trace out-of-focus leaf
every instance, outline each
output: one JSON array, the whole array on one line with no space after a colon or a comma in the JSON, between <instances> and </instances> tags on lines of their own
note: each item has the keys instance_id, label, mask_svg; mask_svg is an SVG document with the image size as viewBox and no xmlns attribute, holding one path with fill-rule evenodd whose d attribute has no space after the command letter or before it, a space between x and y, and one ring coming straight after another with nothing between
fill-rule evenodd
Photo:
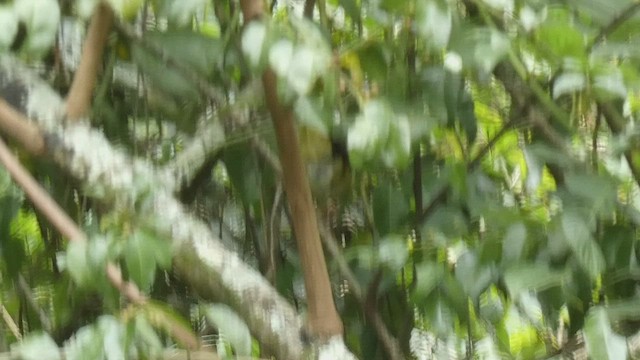
<instances>
[{"instance_id":1,"label":"out-of-focus leaf","mask_svg":"<svg viewBox=\"0 0 640 360\"><path fill-rule=\"evenodd\" d=\"M531 290L538 291L561 285L563 283L565 276L562 272L550 269L547 265L539 264L519 264L506 269L503 276L507 289L513 298L524 291Z\"/></svg>"},{"instance_id":2,"label":"out-of-focus leaf","mask_svg":"<svg viewBox=\"0 0 640 360\"><path fill-rule=\"evenodd\" d=\"M221 304L213 304L205 307L205 313L208 320L218 328L218 329L231 344L238 355L246 356L251 355L251 337L249 329L245 322L230 308L228 306Z\"/></svg>"},{"instance_id":3,"label":"out-of-focus leaf","mask_svg":"<svg viewBox=\"0 0 640 360\"><path fill-rule=\"evenodd\" d=\"M188 69L203 77L209 77L220 64L223 58L223 46L221 41L197 33L184 31L176 31L172 32L150 32L145 35L145 39L169 54L171 58L184 68ZM134 43L131 50L133 59L156 86L164 92L182 98L192 99L199 98L199 90L191 79L185 78L180 71L172 68L156 56L148 51L140 45Z\"/></svg>"},{"instance_id":4,"label":"out-of-focus leaf","mask_svg":"<svg viewBox=\"0 0 640 360\"><path fill-rule=\"evenodd\" d=\"M143 233L139 231L133 234L128 240L125 247L124 258L128 273L131 279L144 291L148 291L151 287L155 278L157 261L155 254L157 245L155 241Z\"/></svg>"},{"instance_id":5,"label":"out-of-focus leaf","mask_svg":"<svg viewBox=\"0 0 640 360\"><path fill-rule=\"evenodd\" d=\"M143 309L145 317L151 325L165 332L170 336L178 343L186 347L194 347L198 345L198 341L189 324L179 315L172 309L163 304L150 301L144 304Z\"/></svg>"},{"instance_id":6,"label":"out-of-focus leaf","mask_svg":"<svg viewBox=\"0 0 640 360\"><path fill-rule=\"evenodd\" d=\"M441 49L447 46L451 32L452 26L452 14L447 2L435 0L417 1L417 6L416 21L419 34L426 40L427 45L436 49Z\"/></svg>"},{"instance_id":7,"label":"out-of-focus leaf","mask_svg":"<svg viewBox=\"0 0 640 360\"><path fill-rule=\"evenodd\" d=\"M442 266L436 263L432 262L424 262L426 263L419 264L416 268L416 278L417 284L415 289L416 293L420 298L428 296L432 290L436 287L438 283L441 279L443 271L444 270Z\"/></svg>"},{"instance_id":8,"label":"out-of-focus leaf","mask_svg":"<svg viewBox=\"0 0 640 360\"><path fill-rule=\"evenodd\" d=\"M465 252L457 261L455 275L467 294L475 301L477 300L482 292L486 290L493 280L494 271L493 267L488 264L483 264L479 263L477 256L470 252Z\"/></svg>"},{"instance_id":9,"label":"out-of-focus leaf","mask_svg":"<svg viewBox=\"0 0 640 360\"><path fill-rule=\"evenodd\" d=\"M246 27L242 36L242 49L249 62L252 67L258 69L263 62L265 42L267 35L267 30L266 25L262 22L250 22Z\"/></svg>"},{"instance_id":10,"label":"out-of-focus leaf","mask_svg":"<svg viewBox=\"0 0 640 360\"><path fill-rule=\"evenodd\" d=\"M605 261L601 250L595 242L590 233L587 223L578 215L572 212L565 212L562 216L562 229L566 240L583 269L590 275L593 281L601 274L605 267Z\"/></svg>"},{"instance_id":11,"label":"out-of-focus leaf","mask_svg":"<svg viewBox=\"0 0 640 360\"><path fill-rule=\"evenodd\" d=\"M563 95L581 91L584 89L587 84L587 80L584 74L573 72L566 72L559 75L553 84L553 97L557 98Z\"/></svg>"},{"instance_id":12,"label":"out-of-focus leaf","mask_svg":"<svg viewBox=\"0 0 640 360\"><path fill-rule=\"evenodd\" d=\"M54 44L60 21L60 17L61 13L59 3L54 0L21 0L14 3L14 11L18 17L26 26L26 30L27 36L21 49L30 55L41 56L45 54Z\"/></svg>"},{"instance_id":13,"label":"out-of-focus leaf","mask_svg":"<svg viewBox=\"0 0 640 360\"><path fill-rule=\"evenodd\" d=\"M611 360L626 359L628 355L627 350L627 346L625 338L614 333L612 329L605 309L601 307L594 307L588 313L584 328L585 341L590 359L599 360Z\"/></svg>"},{"instance_id":14,"label":"out-of-focus leaf","mask_svg":"<svg viewBox=\"0 0 640 360\"><path fill-rule=\"evenodd\" d=\"M57 360L62 359L59 349L56 343L48 334L35 332L28 335L23 341L12 347L12 355L13 355L22 360Z\"/></svg>"},{"instance_id":15,"label":"out-of-focus leaf","mask_svg":"<svg viewBox=\"0 0 640 360\"><path fill-rule=\"evenodd\" d=\"M223 157L224 162L233 186L238 192L238 194L243 201L249 204L260 199L260 174L257 169L257 159L247 143L241 143L239 144L230 146L225 149Z\"/></svg>"},{"instance_id":16,"label":"out-of-focus leaf","mask_svg":"<svg viewBox=\"0 0 640 360\"><path fill-rule=\"evenodd\" d=\"M123 324L117 318L110 316L103 316L98 319L97 328L103 337L105 360L114 360L125 359L128 352L126 348L127 344L126 337L126 330Z\"/></svg>"},{"instance_id":17,"label":"out-of-focus leaf","mask_svg":"<svg viewBox=\"0 0 640 360\"><path fill-rule=\"evenodd\" d=\"M188 0L178 1L163 0L156 2L159 15L165 16L172 22L181 26L190 25L193 18L197 11L205 9L207 2L206 0Z\"/></svg>"},{"instance_id":18,"label":"out-of-focus leaf","mask_svg":"<svg viewBox=\"0 0 640 360\"><path fill-rule=\"evenodd\" d=\"M386 266L394 272L400 271L407 261L409 255L407 245L401 236L395 235L390 235L381 240L378 249L378 258L381 263Z\"/></svg>"},{"instance_id":19,"label":"out-of-focus leaf","mask_svg":"<svg viewBox=\"0 0 640 360\"><path fill-rule=\"evenodd\" d=\"M491 73L493 69L507 54L510 48L510 42L508 37L502 33L492 29L480 27L459 28L453 35L450 48L462 57L464 68L478 70L482 75L487 76Z\"/></svg>"},{"instance_id":20,"label":"out-of-focus leaf","mask_svg":"<svg viewBox=\"0 0 640 360\"><path fill-rule=\"evenodd\" d=\"M409 205L401 191L390 182L386 181L374 190L373 199L373 213L376 227L380 236L385 236L391 233L400 226L409 214Z\"/></svg>"},{"instance_id":21,"label":"out-of-focus leaf","mask_svg":"<svg viewBox=\"0 0 640 360\"><path fill-rule=\"evenodd\" d=\"M548 10L547 20L539 26L535 34L539 44L542 48L547 50L556 57L555 59L573 58L580 59L584 59L586 53L585 42L585 37L583 33L573 25L569 14L566 9L559 7L555 7Z\"/></svg>"},{"instance_id":22,"label":"out-of-focus leaf","mask_svg":"<svg viewBox=\"0 0 640 360\"><path fill-rule=\"evenodd\" d=\"M503 241L502 256L504 264L508 264L515 263L521 260L525 248L527 236L527 230L524 224L520 222L510 225L507 230Z\"/></svg>"}]
</instances>

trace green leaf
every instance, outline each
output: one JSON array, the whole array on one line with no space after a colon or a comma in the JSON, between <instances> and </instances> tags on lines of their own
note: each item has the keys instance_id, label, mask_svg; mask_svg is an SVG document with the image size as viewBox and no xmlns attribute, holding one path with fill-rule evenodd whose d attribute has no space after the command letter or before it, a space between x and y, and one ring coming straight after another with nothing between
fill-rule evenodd
<instances>
[{"instance_id":1,"label":"green leaf","mask_svg":"<svg viewBox=\"0 0 640 360\"><path fill-rule=\"evenodd\" d=\"M426 262L419 264L416 268L416 279L417 283L415 291L420 297L424 297L428 296L431 292L437 285L441 279L443 271L442 266L434 262Z\"/></svg>"},{"instance_id":2,"label":"green leaf","mask_svg":"<svg viewBox=\"0 0 640 360\"><path fill-rule=\"evenodd\" d=\"M575 72L564 72L557 77L553 84L553 98L556 99L563 95L581 91L584 89L587 83L587 80L584 74Z\"/></svg>"},{"instance_id":3,"label":"green leaf","mask_svg":"<svg viewBox=\"0 0 640 360\"><path fill-rule=\"evenodd\" d=\"M87 257L87 249L88 247L87 242L81 241L73 241L67 247L65 263L71 277L79 286L86 286L90 284L92 279L92 272L89 265Z\"/></svg>"},{"instance_id":4,"label":"green leaf","mask_svg":"<svg viewBox=\"0 0 640 360\"><path fill-rule=\"evenodd\" d=\"M127 358L126 343L126 339L125 335L126 333L124 325L114 317L108 315L106 316L101 316L98 320L97 327L103 337L105 360L118 360Z\"/></svg>"},{"instance_id":5,"label":"green leaf","mask_svg":"<svg viewBox=\"0 0 640 360\"><path fill-rule=\"evenodd\" d=\"M560 61L565 58L569 58L584 59L586 55L585 36L572 22L567 10L559 7L554 7L549 9L547 19L537 30L535 34L540 48L546 50L555 57L551 60Z\"/></svg>"},{"instance_id":6,"label":"green leaf","mask_svg":"<svg viewBox=\"0 0 640 360\"><path fill-rule=\"evenodd\" d=\"M389 235L381 240L378 247L378 258L381 264L383 264L394 272L401 270L405 264L409 256L409 254L406 242L400 235Z\"/></svg>"},{"instance_id":7,"label":"green leaf","mask_svg":"<svg viewBox=\"0 0 640 360\"><path fill-rule=\"evenodd\" d=\"M134 328L137 345L142 348L143 352L150 355L151 359L155 356L161 356L164 349L162 342L158 334L144 316L138 314L135 319Z\"/></svg>"},{"instance_id":8,"label":"green leaf","mask_svg":"<svg viewBox=\"0 0 640 360\"><path fill-rule=\"evenodd\" d=\"M244 54L247 58L250 66L258 70L263 62L265 43L267 36L267 29L265 23L258 21L253 21L248 23L242 35L242 49Z\"/></svg>"},{"instance_id":9,"label":"green leaf","mask_svg":"<svg viewBox=\"0 0 640 360\"><path fill-rule=\"evenodd\" d=\"M61 11L58 1L54 0L23 0L14 2L14 12L26 27L26 37L21 49L27 54L39 57L45 55L52 47L56 39L60 22Z\"/></svg>"},{"instance_id":10,"label":"green leaf","mask_svg":"<svg viewBox=\"0 0 640 360\"><path fill-rule=\"evenodd\" d=\"M145 39L168 54L177 64L205 78L210 76L220 65L224 56L222 41L189 31L174 31L170 32L149 32L145 34ZM190 78L185 77L179 70L172 67L142 46L134 42L131 49L132 59L138 64L140 68L161 91L183 99L199 99L200 91Z\"/></svg>"},{"instance_id":11,"label":"green leaf","mask_svg":"<svg viewBox=\"0 0 640 360\"><path fill-rule=\"evenodd\" d=\"M319 101L315 98L310 98L302 95L296 102L294 109L296 113L297 117L300 121L300 123L329 138L329 127L331 116L325 111L328 109L323 109Z\"/></svg>"},{"instance_id":12,"label":"green leaf","mask_svg":"<svg viewBox=\"0 0 640 360\"><path fill-rule=\"evenodd\" d=\"M494 269L491 265L480 263L476 255L470 252L467 252L459 257L456 263L455 277L456 277L470 298L476 301L479 297L489 286L493 282L494 276Z\"/></svg>"},{"instance_id":13,"label":"green leaf","mask_svg":"<svg viewBox=\"0 0 640 360\"><path fill-rule=\"evenodd\" d=\"M375 224L380 236L383 237L396 231L409 214L409 205L400 189L395 186L390 181L385 181L374 190L373 199L373 212Z\"/></svg>"},{"instance_id":14,"label":"green leaf","mask_svg":"<svg viewBox=\"0 0 640 360\"><path fill-rule=\"evenodd\" d=\"M598 94L606 99L626 99L628 90L621 72L619 68L609 68L593 77L593 86L598 92Z\"/></svg>"},{"instance_id":15,"label":"green leaf","mask_svg":"<svg viewBox=\"0 0 640 360\"><path fill-rule=\"evenodd\" d=\"M223 160L232 184L240 198L246 204L252 204L260 199L261 179L261 175L258 170L257 160L253 151L247 143L241 143L236 145L232 145L226 148L223 155Z\"/></svg>"},{"instance_id":16,"label":"green leaf","mask_svg":"<svg viewBox=\"0 0 640 360\"><path fill-rule=\"evenodd\" d=\"M518 296L522 292L531 290L535 291L539 291L554 287L559 286L563 283L565 276L563 272L550 269L548 265L538 264L519 264L506 269L503 275L504 281L507 288L512 297Z\"/></svg>"},{"instance_id":17,"label":"green leaf","mask_svg":"<svg viewBox=\"0 0 640 360\"><path fill-rule=\"evenodd\" d=\"M223 334L225 339L229 341L234 348L237 354L243 356L247 356L251 355L251 337L249 329L245 322L228 306L221 304L213 304L205 307L205 313L208 321L210 321Z\"/></svg>"},{"instance_id":18,"label":"green leaf","mask_svg":"<svg viewBox=\"0 0 640 360\"><path fill-rule=\"evenodd\" d=\"M191 25L193 18L199 10L204 10L207 4L207 0L184 0L180 1L162 0L155 3L158 10L158 15L166 16L170 22L180 26L186 26Z\"/></svg>"},{"instance_id":19,"label":"green leaf","mask_svg":"<svg viewBox=\"0 0 640 360\"><path fill-rule=\"evenodd\" d=\"M2 5L4 6L0 6L0 23L2 27L0 31L0 52L4 52L10 48L18 31L18 19L11 6L7 5Z\"/></svg>"},{"instance_id":20,"label":"green leaf","mask_svg":"<svg viewBox=\"0 0 640 360\"><path fill-rule=\"evenodd\" d=\"M453 21L452 13L446 1L428 0L426 1L418 1L417 5L416 20L418 32L430 47L436 49L441 49L447 46L451 33Z\"/></svg>"},{"instance_id":21,"label":"green leaf","mask_svg":"<svg viewBox=\"0 0 640 360\"><path fill-rule=\"evenodd\" d=\"M604 257L600 249L592 237L587 224L580 216L572 212L565 212L562 216L561 224L565 239L572 250L579 263L582 267L590 276L592 280L596 280L605 268L605 262Z\"/></svg>"},{"instance_id":22,"label":"green leaf","mask_svg":"<svg viewBox=\"0 0 640 360\"><path fill-rule=\"evenodd\" d=\"M628 355L627 350L627 346L625 338L614 333L612 329L605 309L601 307L595 307L590 309L585 323L584 330L585 341L590 359L599 360L621 360L626 359Z\"/></svg>"},{"instance_id":23,"label":"green leaf","mask_svg":"<svg viewBox=\"0 0 640 360\"><path fill-rule=\"evenodd\" d=\"M12 347L11 351L13 356L23 360L57 360L62 359L58 346L52 338L46 333L35 332L29 334L23 341Z\"/></svg>"},{"instance_id":24,"label":"green leaf","mask_svg":"<svg viewBox=\"0 0 640 360\"><path fill-rule=\"evenodd\" d=\"M525 225L520 221L509 226L504 237L502 252L503 264L509 264L519 262L522 258L525 248L527 236L527 230Z\"/></svg>"},{"instance_id":25,"label":"green leaf","mask_svg":"<svg viewBox=\"0 0 640 360\"><path fill-rule=\"evenodd\" d=\"M157 243L151 238L142 232L136 231L128 240L125 246L124 259L129 277L144 291L148 291L151 287L155 279L156 267L157 264L155 255L156 251Z\"/></svg>"}]
</instances>

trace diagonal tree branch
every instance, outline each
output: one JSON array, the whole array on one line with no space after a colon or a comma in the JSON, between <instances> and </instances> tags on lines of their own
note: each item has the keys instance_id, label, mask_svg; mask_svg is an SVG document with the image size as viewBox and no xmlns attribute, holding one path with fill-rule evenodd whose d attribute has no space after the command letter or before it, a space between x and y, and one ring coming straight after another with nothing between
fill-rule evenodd
<instances>
[{"instance_id":1,"label":"diagonal tree branch","mask_svg":"<svg viewBox=\"0 0 640 360\"><path fill-rule=\"evenodd\" d=\"M11 57L0 55L0 75L8 74L8 80L23 85L23 97L26 101L22 106L28 113L42 115L37 120L46 135L49 155L61 166L83 182L87 189L101 189L95 196L107 205L130 206L139 202L141 194L146 194L143 202L148 206L140 212L147 215L157 234L171 240L167 245L175 248L174 266L178 274L204 299L223 302L231 306L247 323L258 340L279 359L302 359L305 346L301 340L302 323L296 312L260 274L241 260L236 254L223 246L220 240L206 225L187 212L172 194L174 189L174 178L170 172L154 169L149 163L139 159L134 159L113 148L102 134L81 123L61 128L58 122L48 118L62 106L62 102L48 85ZM337 359L350 357L343 344L334 341L319 348L319 355Z\"/></svg>"}]
</instances>

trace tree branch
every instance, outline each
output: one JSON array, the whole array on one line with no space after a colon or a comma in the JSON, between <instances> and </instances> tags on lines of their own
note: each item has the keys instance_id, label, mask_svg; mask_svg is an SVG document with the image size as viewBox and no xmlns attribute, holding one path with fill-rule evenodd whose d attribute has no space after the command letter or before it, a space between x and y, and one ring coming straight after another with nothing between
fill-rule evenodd
<instances>
[{"instance_id":1,"label":"tree branch","mask_svg":"<svg viewBox=\"0 0 640 360\"><path fill-rule=\"evenodd\" d=\"M172 240L174 251L174 266L178 274L204 299L223 302L233 307L248 325L257 339L279 359L302 359L304 346L300 337L302 324L296 312L261 275L245 263L233 252L224 247L218 237L214 235L208 226L187 212L172 194L175 187L173 177L169 172L156 169L141 159L133 159L112 147L100 132L93 130L85 124L73 124L63 127L47 118L49 112L54 112L62 106L60 99L56 100L49 87L11 57L0 55L0 75L8 75L10 81L29 84L22 95L32 107L30 112L43 115L43 119L35 118L46 130L49 154L57 163L83 182L87 188L100 188L100 192L93 195L108 205L118 204L123 205L139 203L140 194L147 194L144 203L150 207L141 212L154 219L149 221L158 235ZM336 350L334 343L319 347L320 354ZM340 353L349 355L342 343ZM42 95L47 101L38 101Z\"/></svg>"},{"instance_id":2,"label":"tree branch","mask_svg":"<svg viewBox=\"0 0 640 360\"><path fill-rule=\"evenodd\" d=\"M605 40L607 36L611 34L627 21L633 17L637 12L640 8L640 2L633 1L624 9L614 17L611 20L607 25L602 28L599 33L595 36L587 47L587 52L590 52L593 47L598 44Z\"/></svg>"},{"instance_id":3,"label":"tree branch","mask_svg":"<svg viewBox=\"0 0 640 360\"><path fill-rule=\"evenodd\" d=\"M67 96L66 113L69 120L76 121L86 116L90 108L94 89L101 64L104 51L113 22L114 15L110 6L104 3L100 3L96 7L90 23L87 36L85 40L82 55L79 66L75 74L71 87Z\"/></svg>"},{"instance_id":4,"label":"tree branch","mask_svg":"<svg viewBox=\"0 0 640 360\"><path fill-rule=\"evenodd\" d=\"M308 326L311 335L319 339L335 337L341 337L343 332L343 325L335 306L329 277L321 242L315 210L305 166L302 160L294 116L292 109L281 104L278 96L276 74L268 68L263 74L262 79L267 107L271 115L275 130L283 176L283 183L292 216L292 221L303 271L308 309ZM264 13L264 4L262 0L242 0L241 5L246 24L250 21L254 21L262 17Z\"/></svg>"}]
</instances>

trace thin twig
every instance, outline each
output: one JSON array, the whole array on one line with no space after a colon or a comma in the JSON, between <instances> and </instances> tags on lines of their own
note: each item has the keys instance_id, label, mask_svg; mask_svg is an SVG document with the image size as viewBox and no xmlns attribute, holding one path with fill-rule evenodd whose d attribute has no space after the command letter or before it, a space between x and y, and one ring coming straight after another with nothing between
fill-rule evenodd
<instances>
[{"instance_id":1,"label":"thin twig","mask_svg":"<svg viewBox=\"0 0 640 360\"><path fill-rule=\"evenodd\" d=\"M587 47L588 53L596 45L605 40L607 36L611 34L627 21L633 17L637 12L640 8L640 2L636 1L633 1L624 9L614 17L611 20L606 26L604 26Z\"/></svg>"},{"instance_id":2,"label":"thin twig","mask_svg":"<svg viewBox=\"0 0 640 360\"><path fill-rule=\"evenodd\" d=\"M13 319L9 313L4 305L1 306L2 317L4 321L14 337L19 341L23 340L22 339L22 334L21 334L18 326Z\"/></svg>"},{"instance_id":3,"label":"thin twig","mask_svg":"<svg viewBox=\"0 0 640 360\"><path fill-rule=\"evenodd\" d=\"M320 226L321 238L326 248L331 255L333 260L337 262L339 270L349 284L349 288L354 297L361 307L373 328L386 351L389 359L394 360L400 360L405 358L397 341L389 331L378 311L373 306L367 306L365 295L355 275L349 267L340 250L336 240L331 233L325 224Z\"/></svg>"}]
</instances>

